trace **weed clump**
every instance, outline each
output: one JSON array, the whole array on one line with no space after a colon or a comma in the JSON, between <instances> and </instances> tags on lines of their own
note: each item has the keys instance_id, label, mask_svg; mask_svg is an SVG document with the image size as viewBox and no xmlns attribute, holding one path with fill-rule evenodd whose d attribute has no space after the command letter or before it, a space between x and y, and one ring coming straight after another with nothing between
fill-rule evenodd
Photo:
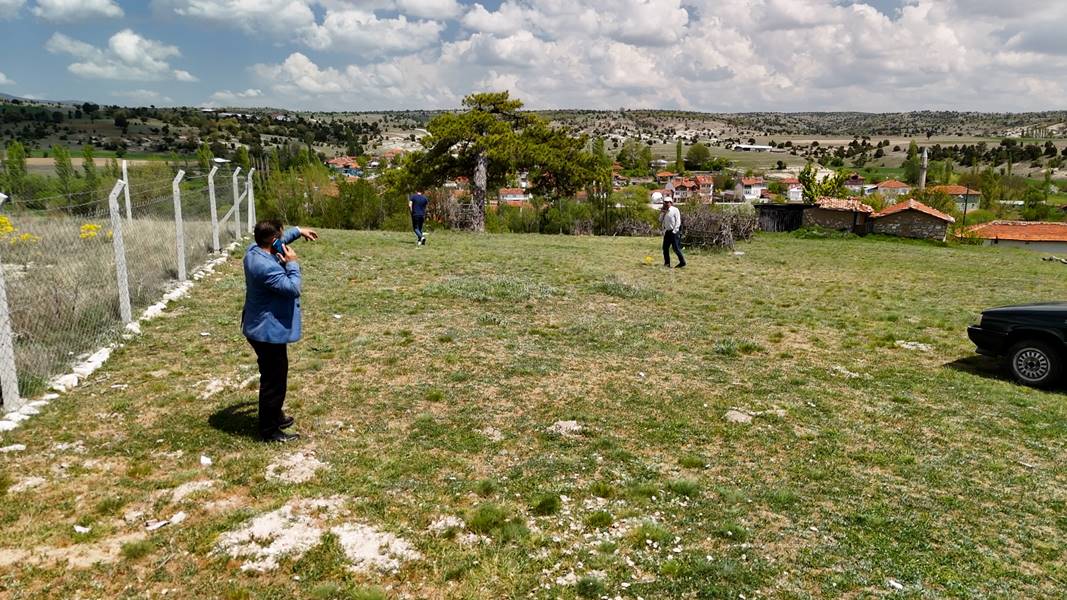
<instances>
[{"instance_id":1,"label":"weed clump","mask_svg":"<svg viewBox=\"0 0 1067 600\"><path fill-rule=\"evenodd\" d=\"M538 516L545 516L555 514L560 510L562 503L559 495L554 493L540 496L536 499L531 508L531 512Z\"/></svg>"},{"instance_id":2,"label":"weed clump","mask_svg":"<svg viewBox=\"0 0 1067 600\"><path fill-rule=\"evenodd\" d=\"M699 495L700 487L698 483L692 480L680 479L669 482L667 488L673 493L680 496L691 498Z\"/></svg>"},{"instance_id":3,"label":"weed clump","mask_svg":"<svg viewBox=\"0 0 1067 600\"><path fill-rule=\"evenodd\" d=\"M583 598L599 598L608 592L606 586L599 578L591 576L584 576L577 583L576 590L578 595Z\"/></svg>"},{"instance_id":4,"label":"weed clump","mask_svg":"<svg viewBox=\"0 0 1067 600\"><path fill-rule=\"evenodd\" d=\"M123 543L119 551L123 557L128 560L136 560L148 555L155 549L155 544L150 540L139 540Z\"/></svg>"},{"instance_id":5,"label":"weed clump","mask_svg":"<svg viewBox=\"0 0 1067 600\"><path fill-rule=\"evenodd\" d=\"M595 511L586 517L585 523L589 528L599 529L611 526L614 521L610 513L603 511Z\"/></svg>"},{"instance_id":6,"label":"weed clump","mask_svg":"<svg viewBox=\"0 0 1067 600\"><path fill-rule=\"evenodd\" d=\"M706 467L707 463L704 457L696 454L687 454L679 457L679 465L685 468L694 469L701 469Z\"/></svg>"},{"instance_id":7,"label":"weed clump","mask_svg":"<svg viewBox=\"0 0 1067 600\"><path fill-rule=\"evenodd\" d=\"M499 505L491 503L484 503L474 508L468 515L467 522L468 527L472 532L485 535L489 535L500 541L506 542L526 537L528 530L522 521L513 517L506 509Z\"/></svg>"}]
</instances>

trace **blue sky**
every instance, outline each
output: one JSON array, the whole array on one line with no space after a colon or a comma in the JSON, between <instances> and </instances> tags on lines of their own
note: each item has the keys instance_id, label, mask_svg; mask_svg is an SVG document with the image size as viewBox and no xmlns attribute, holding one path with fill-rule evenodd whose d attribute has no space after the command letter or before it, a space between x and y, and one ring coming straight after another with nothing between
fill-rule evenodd
<instances>
[{"instance_id":1,"label":"blue sky","mask_svg":"<svg viewBox=\"0 0 1067 600\"><path fill-rule=\"evenodd\" d=\"M507 88L534 108L675 108L714 111L783 110L878 110L948 109L1013 111L1063 109L1067 78L1067 3L1036 0L696 0L140 0L0 0L0 92L31 97L136 105L276 106L293 109L357 110L455 107L471 91Z\"/></svg>"}]
</instances>

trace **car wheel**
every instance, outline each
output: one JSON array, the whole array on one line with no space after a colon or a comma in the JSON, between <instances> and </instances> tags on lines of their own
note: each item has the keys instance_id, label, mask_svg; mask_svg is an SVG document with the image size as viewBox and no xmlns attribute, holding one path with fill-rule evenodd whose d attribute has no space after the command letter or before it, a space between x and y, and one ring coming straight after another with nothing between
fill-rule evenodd
<instances>
[{"instance_id":1,"label":"car wheel","mask_svg":"<svg viewBox=\"0 0 1067 600\"><path fill-rule=\"evenodd\" d=\"M1052 385L1060 379L1063 369L1063 359L1059 351L1044 341L1028 340L1015 344L1008 352L1008 367L1013 377L1022 384L1035 387L1047 387Z\"/></svg>"}]
</instances>

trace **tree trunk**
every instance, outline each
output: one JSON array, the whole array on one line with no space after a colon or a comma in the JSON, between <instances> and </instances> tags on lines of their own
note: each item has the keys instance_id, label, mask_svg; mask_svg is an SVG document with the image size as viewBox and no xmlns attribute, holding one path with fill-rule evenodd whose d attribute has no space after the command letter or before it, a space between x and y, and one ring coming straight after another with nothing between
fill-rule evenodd
<instances>
[{"instance_id":1,"label":"tree trunk","mask_svg":"<svg viewBox=\"0 0 1067 600\"><path fill-rule=\"evenodd\" d=\"M472 229L479 232L484 232L485 214L488 159L484 153L479 155L474 175L472 195L474 206L474 214L472 220Z\"/></svg>"}]
</instances>

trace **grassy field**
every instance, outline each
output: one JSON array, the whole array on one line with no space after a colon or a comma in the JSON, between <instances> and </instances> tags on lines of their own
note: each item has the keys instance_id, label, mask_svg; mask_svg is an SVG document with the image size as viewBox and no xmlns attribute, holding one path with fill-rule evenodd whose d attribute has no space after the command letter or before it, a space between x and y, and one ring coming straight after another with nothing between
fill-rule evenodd
<instances>
[{"instance_id":1,"label":"grassy field","mask_svg":"<svg viewBox=\"0 0 1067 600\"><path fill-rule=\"evenodd\" d=\"M288 410L304 438L293 446L266 446L254 440L255 358L238 331L243 292L239 260L232 260L117 354L83 387L61 398L15 432L0 434L0 446L23 443L27 450L0 455L0 597L185 598L810 598L846 596L1052 598L1067 587L1067 469L1064 460L1067 408L1062 393L1030 390L1005 381L993 363L975 356L963 330L985 306L1067 298L1065 266L1043 262L1037 253L877 240L807 240L764 234L732 253L691 253L687 270L662 269L655 239L434 234L424 249L402 234L327 231L317 244L298 243L305 271L305 339L292 347ZM184 515L152 532L143 524Z\"/></svg>"}]
</instances>

